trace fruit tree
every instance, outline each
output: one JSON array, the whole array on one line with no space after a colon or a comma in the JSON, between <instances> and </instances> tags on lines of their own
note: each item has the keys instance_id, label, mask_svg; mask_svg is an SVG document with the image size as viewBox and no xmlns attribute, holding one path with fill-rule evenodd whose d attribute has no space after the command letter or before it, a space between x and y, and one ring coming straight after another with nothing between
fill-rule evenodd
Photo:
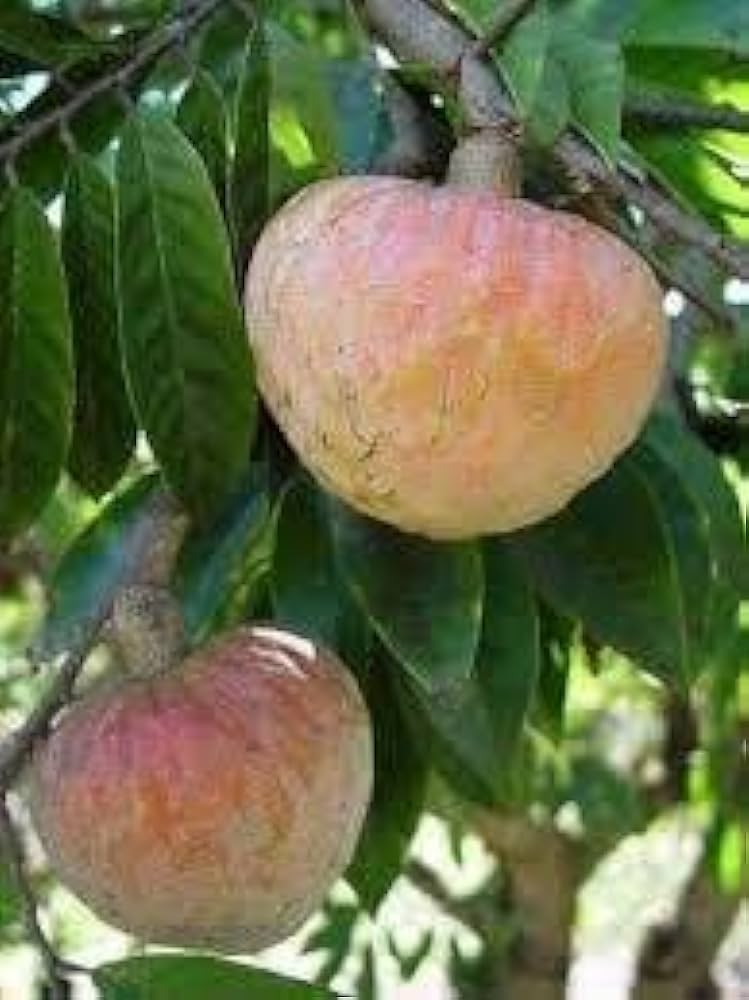
<instances>
[{"instance_id":1,"label":"fruit tree","mask_svg":"<svg viewBox=\"0 0 749 1000\"><path fill-rule=\"evenodd\" d=\"M713 961L749 888L749 564L746 541L749 369L749 8L743 0L6 0L0 4L0 755L0 945L34 949L27 995L138 1000L390 996L428 968L439 969L447 996L547 1000L563 997L592 872L632 834L691 845L669 918L642 921L633 979L640 1000L717 997ZM473 892L458 891L421 845L429 822L459 856L480 843L489 873ZM449 922L406 948L382 914L405 886ZM69 908L120 932L118 953L91 960L69 936ZM279 943L322 959L308 975L258 953Z\"/></svg>"}]
</instances>

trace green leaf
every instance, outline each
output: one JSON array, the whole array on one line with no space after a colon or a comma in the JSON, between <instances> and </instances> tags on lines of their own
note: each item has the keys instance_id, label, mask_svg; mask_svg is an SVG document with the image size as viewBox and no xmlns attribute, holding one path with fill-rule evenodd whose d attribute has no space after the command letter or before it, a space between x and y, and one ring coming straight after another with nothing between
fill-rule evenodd
<instances>
[{"instance_id":1,"label":"green leaf","mask_svg":"<svg viewBox=\"0 0 749 1000\"><path fill-rule=\"evenodd\" d=\"M638 5L639 14L626 35L626 42L640 46L664 48L683 47L722 50L738 55L749 55L749 8L744 0L680 0L679 4L670 0L649 0Z\"/></svg>"},{"instance_id":2,"label":"green leaf","mask_svg":"<svg viewBox=\"0 0 749 1000\"><path fill-rule=\"evenodd\" d=\"M63 272L57 242L39 202L29 191L15 186L0 213L0 319L0 539L10 537L28 526L40 511L57 483L67 452L71 429L73 401L73 374L70 320Z\"/></svg>"},{"instance_id":3,"label":"green leaf","mask_svg":"<svg viewBox=\"0 0 749 1000\"><path fill-rule=\"evenodd\" d=\"M325 502L318 490L307 479L300 479L290 485L281 499L273 562L272 591L275 616L279 622L300 631L333 649L337 648L343 620L348 610L336 571Z\"/></svg>"},{"instance_id":4,"label":"green leaf","mask_svg":"<svg viewBox=\"0 0 749 1000\"><path fill-rule=\"evenodd\" d=\"M97 498L111 488L123 473L134 447L136 430L125 385L118 342L118 306L115 282L114 196L109 180L92 159L80 153L72 165L66 186L62 230L62 250L68 285L75 351L76 373L76 402L73 437L68 462L69 469L79 484Z\"/></svg>"},{"instance_id":5,"label":"green leaf","mask_svg":"<svg viewBox=\"0 0 749 1000\"><path fill-rule=\"evenodd\" d=\"M473 671L481 624L483 584L480 554L476 545L468 543L437 543L415 536L401 534L390 527L361 516L336 501L331 501L331 522L337 560L352 594L384 644L422 690L433 693L447 689L470 676Z\"/></svg>"},{"instance_id":6,"label":"green leaf","mask_svg":"<svg viewBox=\"0 0 749 1000\"><path fill-rule=\"evenodd\" d=\"M412 725L430 734L432 749L430 759L462 796L493 805L501 798L509 774L517 764L517 754L531 701L535 692L541 664L539 610L527 577L519 563L498 539L484 543L485 594L481 635L473 675L435 693L426 693L411 685L405 699L412 712Z\"/></svg>"},{"instance_id":7,"label":"green leaf","mask_svg":"<svg viewBox=\"0 0 749 1000\"><path fill-rule=\"evenodd\" d=\"M532 140L541 146L551 146L568 125L571 117L571 103L570 86L564 66L556 53L550 50L544 62L541 78L534 100L525 115L530 136Z\"/></svg>"},{"instance_id":8,"label":"green leaf","mask_svg":"<svg viewBox=\"0 0 749 1000\"><path fill-rule=\"evenodd\" d=\"M41 66L62 67L86 56L102 52L84 34L57 19L33 12L18 0L4 0L0 7L0 50L21 56Z\"/></svg>"},{"instance_id":9,"label":"green leaf","mask_svg":"<svg viewBox=\"0 0 749 1000\"><path fill-rule=\"evenodd\" d=\"M551 33L552 21L546 0L541 0L532 6L530 13L515 25L501 46L501 50L497 58L515 100L524 115L530 114L533 108L542 83Z\"/></svg>"},{"instance_id":10,"label":"green leaf","mask_svg":"<svg viewBox=\"0 0 749 1000\"><path fill-rule=\"evenodd\" d=\"M711 566L703 584L709 598L708 615L708 639L718 640L725 633L727 624L735 615L740 594L749 590L744 529L737 497L726 479L719 461L692 433L686 430L675 420L664 415L654 415L649 422L643 439L646 445L674 470L700 510L706 522Z\"/></svg>"},{"instance_id":11,"label":"green leaf","mask_svg":"<svg viewBox=\"0 0 749 1000\"><path fill-rule=\"evenodd\" d=\"M347 879L355 890L362 906L374 915L394 881L398 877L424 805L427 773L426 761L406 723L391 679L384 664L369 673L364 689L373 723L375 756L375 780L373 797L354 859L346 874Z\"/></svg>"},{"instance_id":12,"label":"green leaf","mask_svg":"<svg viewBox=\"0 0 749 1000\"><path fill-rule=\"evenodd\" d=\"M283 139L283 129L300 132L309 145L323 175L366 170L374 161L390 134L388 117L383 101L376 64L368 57L332 59L324 57L312 46L298 41L278 26L272 25L268 31L271 70L273 114L271 133L275 142Z\"/></svg>"},{"instance_id":13,"label":"green leaf","mask_svg":"<svg viewBox=\"0 0 749 1000\"><path fill-rule=\"evenodd\" d=\"M269 569L272 555L272 514L264 470L253 464L243 488L219 521L205 530L190 533L183 547L176 571L175 588L179 596L188 634L193 642L202 641L219 626L225 626L227 614L237 602L238 596L245 595Z\"/></svg>"},{"instance_id":14,"label":"green leaf","mask_svg":"<svg viewBox=\"0 0 749 1000\"><path fill-rule=\"evenodd\" d=\"M222 92L210 74L206 70L198 69L180 103L177 113L177 123L200 155L210 177L220 203L225 204L228 164L228 119Z\"/></svg>"},{"instance_id":15,"label":"green leaf","mask_svg":"<svg viewBox=\"0 0 749 1000\"><path fill-rule=\"evenodd\" d=\"M142 30L149 27L177 6L177 0L62 0L62 9L68 19L87 34L96 39L103 39L129 31Z\"/></svg>"},{"instance_id":16,"label":"green leaf","mask_svg":"<svg viewBox=\"0 0 749 1000\"><path fill-rule=\"evenodd\" d=\"M686 653L689 663L689 675L694 678L699 671L701 648L706 638L709 604L711 597L711 561L707 523L698 504L674 469L646 444L641 442L631 452L632 461L644 477L658 504L680 589L687 641Z\"/></svg>"},{"instance_id":17,"label":"green leaf","mask_svg":"<svg viewBox=\"0 0 749 1000\"><path fill-rule=\"evenodd\" d=\"M267 46L262 22L259 18L246 42L242 67L233 104L232 127L234 152L229 179L229 199L233 229L241 269L243 269L269 210L269 122L270 72Z\"/></svg>"},{"instance_id":18,"label":"green leaf","mask_svg":"<svg viewBox=\"0 0 749 1000\"><path fill-rule=\"evenodd\" d=\"M571 116L573 121L611 163L616 159L621 131L621 113L624 89L624 61L618 44L596 40L573 29L556 31L552 43L554 53L564 68L569 87Z\"/></svg>"},{"instance_id":19,"label":"green leaf","mask_svg":"<svg viewBox=\"0 0 749 1000\"><path fill-rule=\"evenodd\" d=\"M88 623L97 619L110 602L130 561L130 555L144 505L157 485L157 477L150 476L140 479L110 501L73 543L61 560L52 577L49 596L50 608L41 635L35 644L40 658L46 659L55 657L71 646Z\"/></svg>"},{"instance_id":20,"label":"green leaf","mask_svg":"<svg viewBox=\"0 0 749 1000\"><path fill-rule=\"evenodd\" d=\"M219 514L238 487L248 462L255 412L249 355L236 291L233 284L229 246L216 197L202 161L183 134L164 116L133 117L123 132L117 163L119 206L118 270L122 307L122 334L127 373L138 415L171 488L198 519L208 520Z\"/></svg>"},{"instance_id":21,"label":"green leaf","mask_svg":"<svg viewBox=\"0 0 749 1000\"><path fill-rule=\"evenodd\" d=\"M513 758L520 740L539 677L541 659L539 609L528 579L522 568L503 543L495 539L484 543L484 567L486 590L482 631L477 660L477 679L496 744L499 763L503 767Z\"/></svg>"},{"instance_id":22,"label":"green leaf","mask_svg":"<svg viewBox=\"0 0 749 1000\"><path fill-rule=\"evenodd\" d=\"M102 966L94 972L94 980L104 1000L209 1000L267 1000L271 997L275 1000L331 1000L333 994L322 988L279 976L254 967L205 956L171 955L148 955Z\"/></svg>"},{"instance_id":23,"label":"green leaf","mask_svg":"<svg viewBox=\"0 0 749 1000\"><path fill-rule=\"evenodd\" d=\"M512 544L531 572L541 593L565 615L581 619L585 628L596 640L620 650L669 683L683 683L687 675L687 636L678 573L656 496L630 458L625 457L604 477L575 498L560 514L534 527L514 534Z\"/></svg>"}]
</instances>

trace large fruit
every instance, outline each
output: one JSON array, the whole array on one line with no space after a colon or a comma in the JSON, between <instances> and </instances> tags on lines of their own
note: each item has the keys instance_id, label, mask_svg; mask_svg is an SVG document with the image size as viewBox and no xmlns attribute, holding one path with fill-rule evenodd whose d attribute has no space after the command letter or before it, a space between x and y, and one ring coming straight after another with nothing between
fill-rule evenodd
<instances>
[{"instance_id":1,"label":"large fruit","mask_svg":"<svg viewBox=\"0 0 749 1000\"><path fill-rule=\"evenodd\" d=\"M350 860L370 798L373 765L370 725L366 708L350 675L334 656L291 634L269 627L242 628L189 657L182 665L148 678L126 678L107 683L72 707L33 758L30 777L30 802L35 825L57 874L104 919L150 942L248 953L278 941L295 930L315 910Z\"/></svg>"},{"instance_id":2,"label":"large fruit","mask_svg":"<svg viewBox=\"0 0 749 1000\"><path fill-rule=\"evenodd\" d=\"M660 289L647 265L616 237L580 218L488 192L388 178L359 177L316 183L288 203L264 231L250 265L246 291L247 324L264 399L301 459L325 486L365 513L405 529L436 538L455 538L516 529L559 511L573 495L604 472L637 433L657 392L666 344Z\"/></svg>"}]
</instances>

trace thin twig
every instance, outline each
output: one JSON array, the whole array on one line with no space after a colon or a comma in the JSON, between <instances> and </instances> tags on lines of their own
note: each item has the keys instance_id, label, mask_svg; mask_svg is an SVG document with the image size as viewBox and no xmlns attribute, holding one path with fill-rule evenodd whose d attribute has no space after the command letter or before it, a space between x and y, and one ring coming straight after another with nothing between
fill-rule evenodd
<instances>
[{"instance_id":1,"label":"thin twig","mask_svg":"<svg viewBox=\"0 0 749 1000\"><path fill-rule=\"evenodd\" d=\"M687 128L724 129L730 131L749 132L749 111L742 110L727 104L708 105L665 96L661 97L638 95L631 95L626 100L624 106L624 119L647 126L651 125L660 129L671 128L680 130Z\"/></svg>"},{"instance_id":2,"label":"thin twig","mask_svg":"<svg viewBox=\"0 0 749 1000\"><path fill-rule=\"evenodd\" d=\"M29 120L14 137L0 144L0 161L11 162L28 146L49 132L68 122L102 95L122 88L143 69L183 38L185 34L197 28L223 4L226 0L197 0L185 14L165 26L160 27L147 37L137 51L114 69L95 80L48 113Z\"/></svg>"},{"instance_id":3,"label":"thin twig","mask_svg":"<svg viewBox=\"0 0 749 1000\"><path fill-rule=\"evenodd\" d=\"M507 36L514 26L530 11L536 0L504 0L490 21L483 33L471 46L471 54L476 57L484 57Z\"/></svg>"},{"instance_id":4,"label":"thin twig","mask_svg":"<svg viewBox=\"0 0 749 1000\"><path fill-rule=\"evenodd\" d=\"M10 874L21 899L24 923L30 940L36 949L43 963L51 995L51 1000L65 1000L69 995L66 974L89 971L67 962L58 954L50 942L39 921L37 901L27 872L23 846L19 834L16 829L4 795L0 795L0 833L3 843L5 856Z\"/></svg>"},{"instance_id":5,"label":"thin twig","mask_svg":"<svg viewBox=\"0 0 749 1000\"><path fill-rule=\"evenodd\" d=\"M461 69L459 97L469 123L478 128L499 128L508 132L519 126L518 114L492 65L472 54L475 37L463 27L439 13L424 0L358 0L371 26L403 61L428 65L436 72L450 78L458 65ZM582 138L568 131L559 139L551 151L555 159L570 175L586 179L590 187L601 188L609 197L622 198L642 209L659 227L685 243L697 246L732 275L749 279L749 252L739 244L713 230L702 218L689 212L660 191L650 179L634 179L622 170L608 166Z\"/></svg>"}]
</instances>

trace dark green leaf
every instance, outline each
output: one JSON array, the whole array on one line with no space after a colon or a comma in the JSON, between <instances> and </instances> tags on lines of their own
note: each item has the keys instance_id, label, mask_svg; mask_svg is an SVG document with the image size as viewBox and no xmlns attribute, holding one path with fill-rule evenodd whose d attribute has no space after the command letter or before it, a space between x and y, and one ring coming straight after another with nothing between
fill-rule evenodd
<instances>
[{"instance_id":1,"label":"dark green leaf","mask_svg":"<svg viewBox=\"0 0 749 1000\"><path fill-rule=\"evenodd\" d=\"M0 539L17 533L32 522L55 487L64 462L70 438L73 402L73 377L70 322L64 277L57 243L41 205L29 191L16 186L9 196L0 214L0 346Z\"/></svg>"},{"instance_id":2,"label":"dark green leaf","mask_svg":"<svg viewBox=\"0 0 749 1000\"><path fill-rule=\"evenodd\" d=\"M173 955L150 955L101 966L94 974L94 980L102 995L102 1000L210 1000L284 1000L331 1000L333 995L323 988L284 978L263 970L240 964L203 956Z\"/></svg>"},{"instance_id":3,"label":"dark green leaf","mask_svg":"<svg viewBox=\"0 0 749 1000\"><path fill-rule=\"evenodd\" d=\"M177 0L62 0L62 10L69 20L87 34L96 39L105 39L128 31L141 30L152 25L166 14L177 6Z\"/></svg>"},{"instance_id":4,"label":"dark green leaf","mask_svg":"<svg viewBox=\"0 0 749 1000\"><path fill-rule=\"evenodd\" d=\"M178 108L177 123L201 156L211 179L220 202L223 206L226 197L228 146L228 120L222 92L210 74L202 69L198 69Z\"/></svg>"},{"instance_id":5,"label":"dark green leaf","mask_svg":"<svg viewBox=\"0 0 749 1000\"><path fill-rule=\"evenodd\" d=\"M484 555L485 592L482 627L474 674L430 695L411 685L405 703L411 710L411 724L431 736L433 763L463 796L494 804L501 795L508 775L516 764L516 756L539 675L541 658L539 616L536 601L521 567L499 540L485 542Z\"/></svg>"},{"instance_id":6,"label":"dark green leaf","mask_svg":"<svg viewBox=\"0 0 749 1000\"><path fill-rule=\"evenodd\" d=\"M122 307L122 333L127 374L139 417L169 483L191 512L204 520L218 515L239 485L247 465L255 411L249 355L232 274L229 247L215 194L201 159L176 126L163 116L134 117L123 131L117 164L119 188L118 270Z\"/></svg>"},{"instance_id":7,"label":"dark green leaf","mask_svg":"<svg viewBox=\"0 0 749 1000\"><path fill-rule=\"evenodd\" d=\"M677 4L671 0L648 0L638 6L639 15L627 33L627 41L638 46L671 48L676 47L690 47L723 50L739 55L749 55L749 8L744 0L681 0Z\"/></svg>"},{"instance_id":8,"label":"dark green leaf","mask_svg":"<svg viewBox=\"0 0 749 1000\"><path fill-rule=\"evenodd\" d=\"M229 202L239 264L243 268L258 234L267 216L269 205L269 126L270 74L266 41L262 22L259 18L247 40L242 67L233 104L232 127L234 154L232 159L229 183Z\"/></svg>"},{"instance_id":9,"label":"dark green leaf","mask_svg":"<svg viewBox=\"0 0 749 1000\"><path fill-rule=\"evenodd\" d=\"M571 98L569 81L563 64L556 53L550 50L543 64L543 70L533 103L526 111L526 115L530 137L541 146L550 146L568 125L571 117Z\"/></svg>"},{"instance_id":10,"label":"dark green leaf","mask_svg":"<svg viewBox=\"0 0 749 1000\"><path fill-rule=\"evenodd\" d=\"M347 611L336 572L325 501L317 489L307 479L299 479L288 488L281 501L276 533L272 585L275 615L280 622L298 630L332 648L337 648L342 620Z\"/></svg>"},{"instance_id":11,"label":"dark green leaf","mask_svg":"<svg viewBox=\"0 0 749 1000\"><path fill-rule=\"evenodd\" d=\"M720 464L716 457L704 447L698 439L673 419L663 415L652 417L646 429L644 440L648 447L656 452L675 472L700 509L707 523L711 566L705 581L705 590L709 592L709 636L718 640L736 611L739 595L749 590L744 529L737 497L726 479Z\"/></svg>"},{"instance_id":12,"label":"dark green leaf","mask_svg":"<svg viewBox=\"0 0 749 1000\"><path fill-rule=\"evenodd\" d=\"M354 597L385 645L422 691L435 693L448 688L472 675L480 631L483 595L482 567L478 546L466 543L436 543L416 536L404 535L385 525L361 516L335 501L331 501L331 522L338 563Z\"/></svg>"},{"instance_id":13,"label":"dark green leaf","mask_svg":"<svg viewBox=\"0 0 749 1000\"><path fill-rule=\"evenodd\" d=\"M129 562L134 534L137 530L142 508L157 484L156 477L146 477L136 482L106 505L95 519L75 541L63 557L52 578L50 590L50 609L37 646L40 658L52 658L70 647L87 624L97 619L110 601Z\"/></svg>"},{"instance_id":14,"label":"dark green leaf","mask_svg":"<svg viewBox=\"0 0 749 1000\"><path fill-rule=\"evenodd\" d=\"M0 7L0 49L22 56L41 66L60 67L97 51L90 39L72 27L54 18L33 12L18 0L4 0Z\"/></svg>"},{"instance_id":15,"label":"dark green leaf","mask_svg":"<svg viewBox=\"0 0 749 1000\"><path fill-rule=\"evenodd\" d=\"M423 808L427 773L426 763L421 751L416 745L404 719L385 664L377 664L381 668L370 671L365 690L374 728L375 778L374 794L355 857L345 876L356 891L362 906L374 914L398 875Z\"/></svg>"},{"instance_id":16,"label":"dark green leaf","mask_svg":"<svg viewBox=\"0 0 749 1000\"><path fill-rule=\"evenodd\" d=\"M100 496L114 485L122 474L134 447L136 430L125 385L118 343L118 305L115 284L114 196L109 181L93 160L82 154L73 163L67 182L62 230L62 250L68 284L76 361L76 404L73 436L68 463L70 471L81 486L95 496Z\"/></svg>"},{"instance_id":17,"label":"dark green leaf","mask_svg":"<svg viewBox=\"0 0 749 1000\"><path fill-rule=\"evenodd\" d=\"M687 640L683 606L676 566L656 497L629 457L624 458L602 479L592 485L559 514L544 523L513 535L513 546L529 568L540 590L564 615L581 619L585 628L596 640L619 649L668 682L684 682L687 668Z\"/></svg>"},{"instance_id":18,"label":"dark green leaf","mask_svg":"<svg viewBox=\"0 0 749 1000\"><path fill-rule=\"evenodd\" d=\"M690 676L697 676L700 651L706 637L711 589L711 558L707 523L698 504L674 469L644 443L639 443L632 452L632 459L643 476L656 499L672 556L680 589L684 620L687 632L687 652Z\"/></svg>"},{"instance_id":19,"label":"dark green leaf","mask_svg":"<svg viewBox=\"0 0 749 1000\"><path fill-rule=\"evenodd\" d=\"M269 569L272 552L272 522L271 509L263 470L253 464L246 483L223 516L209 528L189 536L180 555L175 584L180 599L188 634L194 642L202 640L219 625L226 625L226 615L239 597L246 601L247 593Z\"/></svg>"},{"instance_id":20,"label":"dark green leaf","mask_svg":"<svg viewBox=\"0 0 749 1000\"><path fill-rule=\"evenodd\" d=\"M535 691L540 669L540 626L538 605L525 574L504 544L497 540L489 540L484 545L484 568L486 587L483 623L477 661L477 679L497 748L498 764L505 767L515 754Z\"/></svg>"}]
</instances>

